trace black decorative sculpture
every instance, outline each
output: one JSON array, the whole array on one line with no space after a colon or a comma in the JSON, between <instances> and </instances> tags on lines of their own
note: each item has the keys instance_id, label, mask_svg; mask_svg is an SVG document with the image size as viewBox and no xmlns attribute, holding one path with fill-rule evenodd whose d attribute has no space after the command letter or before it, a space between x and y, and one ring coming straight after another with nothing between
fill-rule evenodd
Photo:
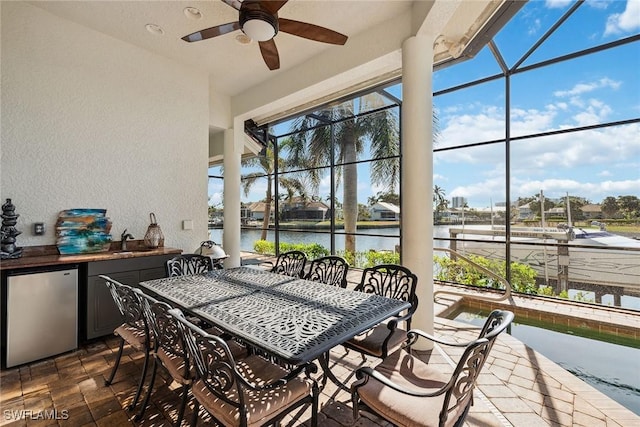
<instances>
[{"instance_id":1,"label":"black decorative sculpture","mask_svg":"<svg viewBox=\"0 0 640 427\"><path fill-rule=\"evenodd\" d=\"M15 245L16 237L22 232L15 229L15 225L17 224L17 219L19 215L15 213L15 206L11 203L11 199L7 198L5 204L2 205L2 226L0 227L1 239L1 244L0 259L12 259L21 257L23 249Z\"/></svg>"}]
</instances>

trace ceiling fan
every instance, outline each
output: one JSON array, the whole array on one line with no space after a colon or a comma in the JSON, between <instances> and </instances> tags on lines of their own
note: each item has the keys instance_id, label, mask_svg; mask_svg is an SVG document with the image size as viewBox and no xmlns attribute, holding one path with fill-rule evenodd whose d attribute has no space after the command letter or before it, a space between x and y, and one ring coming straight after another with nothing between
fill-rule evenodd
<instances>
[{"instance_id":1,"label":"ceiling fan","mask_svg":"<svg viewBox=\"0 0 640 427\"><path fill-rule=\"evenodd\" d=\"M347 36L327 28L308 23L278 17L278 12L289 0L246 0L242 1L236 0L221 0L226 4L239 11L239 20L205 29L182 37L186 42L195 42L223 35L239 29L252 39L258 41L262 57L270 70L279 69L280 65L279 55L274 39L279 31L316 41L344 46L347 40Z\"/></svg>"}]
</instances>

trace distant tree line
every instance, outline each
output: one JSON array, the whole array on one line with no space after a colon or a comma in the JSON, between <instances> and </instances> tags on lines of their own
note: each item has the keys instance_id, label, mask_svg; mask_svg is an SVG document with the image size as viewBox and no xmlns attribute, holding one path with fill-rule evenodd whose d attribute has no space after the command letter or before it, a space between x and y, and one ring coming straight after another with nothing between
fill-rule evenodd
<instances>
[{"instance_id":1,"label":"distant tree line","mask_svg":"<svg viewBox=\"0 0 640 427\"><path fill-rule=\"evenodd\" d=\"M600 204L601 210L604 218L618 218L629 219L640 218L640 198L632 195L625 195L616 197L610 196L606 197ZM583 207L593 203L586 198L575 196L569 196L569 201L571 218L578 220L584 219ZM538 217L541 217L541 200L540 195L536 195L517 199L516 206L521 206L528 203L532 213ZM567 199L563 197L558 203L545 197L544 202L544 211L547 212L553 208L561 207L566 209Z\"/></svg>"}]
</instances>

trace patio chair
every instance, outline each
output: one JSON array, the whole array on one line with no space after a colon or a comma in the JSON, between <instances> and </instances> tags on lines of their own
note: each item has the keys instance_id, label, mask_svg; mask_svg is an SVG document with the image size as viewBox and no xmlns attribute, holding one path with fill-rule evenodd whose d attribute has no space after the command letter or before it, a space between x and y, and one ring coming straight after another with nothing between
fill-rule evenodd
<instances>
[{"instance_id":1,"label":"patio chair","mask_svg":"<svg viewBox=\"0 0 640 427\"><path fill-rule=\"evenodd\" d=\"M410 302L411 306L404 314L400 313L396 316L343 343L346 348L360 352L364 356L373 356L384 359L394 351L398 350L406 341L406 331L411 328L411 318L418 305L418 300L416 293L417 277L406 267L394 264L383 264L364 269L361 281L355 290ZM399 322L406 324L406 329L398 327Z\"/></svg>"},{"instance_id":2,"label":"patio chair","mask_svg":"<svg viewBox=\"0 0 640 427\"><path fill-rule=\"evenodd\" d=\"M214 265L211 257L203 255L193 254L182 254L171 259L166 262L166 273L167 277L181 276L186 275L191 275L203 273L210 271L214 269Z\"/></svg>"},{"instance_id":3,"label":"patio chair","mask_svg":"<svg viewBox=\"0 0 640 427\"><path fill-rule=\"evenodd\" d=\"M275 263L270 271L275 273L282 274L294 277L302 277L304 273L304 269L307 259L306 254L300 251L295 250L287 252L281 253L277 258Z\"/></svg>"},{"instance_id":4,"label":"patio chair","mask_svg":"<svg viewBox=\"0 0 640 427\"><path fill-rule=\"evenodd\" d=\"M179 321L188 345L189 353L195 363L196 377L191 389L195 400L191 425L196 426L200 404L208 412L217 424L230 427L260 426L273 424L277 425L281 419L293 410L307 404L311 404L312 410L311 426L317 426L318 399L319 392L316 381L310 378L311 365L302 365L292 370L288 370L271 362L260 356L253 354L239 360L235 358L227 343L218 336L210 335L186 319L176 310L169 311ZM301 377L301 372L306 372L306 377Z\"/></svg>"},{"instance_id":5,"label":"patio chair","mask_svg":"<svg viewBox=\"0 0 640 427\"><path fill-rule=\"evenodd\" d=\"M143 304L138 293L135 289L127 285L123 284L104 275L99 275L105 282L120 312L124 318L124 322L114 330L114 334L120 337L119 349L109 378L105 381L105 385L111 385L120 363L125 342L138 351L144 352L144 361L141 375L134 399L127 409L131 410L134 409L139 399L147 372L152 340L151 330L144 312Z\"/></svg>"},{"instance_id":6,"label":"patio chair","mask_svg":"<svg viewBox=\"0 0 640 427\"><path fill-rule=\"evenodd\" d=\"M178 321L176 319L176 314L170 314L171 309L182 317L182 312L173 308L168 304L145 294L141 290L136 289L140 296L148 322L153 332L154 339L153 354L153 365L151 377L140 411L135 417L135 421L142 420L154 386L158 365L163 366L173 380L182 386L181 395L181 404L179 408L175 425L180 427L188 399L189 389L195 378L195 370L193 362L189 354L187 344ZM234 357L243 357L248 353L243 346L233 341L226 341Z\"/></svg>"},{"instance_id":7,"label":"patio chair","mask_svg":"<svg viewBox=\"0 0 640 427\"><path fill-rule=\"evenodd\" d=\"M308 280L315 281L343 288L346 288L347 284L347 280L346 279L349 266L346 260L339 256L325 256L312 260L308 271L304 278Z\"/></svg>"},{"instance_id":8,"label":"patio chair","mask_svg":"<svg viewBox=\"0 0 640 427\"><path fill-rule=\"evenodd\" d=\"M171 259L166 262L166 273L167 277L173 277L205 273L218 268L210 256L205 255L195 254L182 254ZM208 324L195 317L190 317L190 321L196 323L201 327L205 329L211 328L211 325ZM222 332L218 330L217 334L221 334Z\"/></svg>"},{"instance_id":9,"label":"patio chair","mask_svg":"<svg viewBox=\"0 0 640 427\"><path fill-rule=\"evenodd\" d=\"M473 402L473 390L481 370L498 335L506 329L513 320L514 316L510 311L495 310L490 314L477 339L467 343L450 342L433 337L419 330L410 330L407 334L410 345L422 337L439 344L457 347L464 347L464 351L452 374L447 374L411 354L407 347L391 355L373 369L369 367L362 367L355 372L357 380L351 385L354 420L359 417L360 407L364 407L397 426L425 427L430 426L461 426Z\"/></svg>"}]
</instances>

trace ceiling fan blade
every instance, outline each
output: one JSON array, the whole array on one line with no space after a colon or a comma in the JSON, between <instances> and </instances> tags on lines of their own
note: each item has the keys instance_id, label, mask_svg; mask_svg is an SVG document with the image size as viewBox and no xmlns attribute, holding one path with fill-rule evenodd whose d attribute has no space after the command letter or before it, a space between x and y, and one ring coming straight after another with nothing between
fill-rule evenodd
<instances>
[{"instance_id":1,"label":"ceiling fan blade","mask_svg":"<svg viewBox=\"0 0 640 427\"><path fill-rule=\"evenodd\" d=\"M285 32L294 35L316 41L339 45L344 45L349 37L327 28L308 23L281 18L279 18L279 31Z\"/></svg>"},{"instance_id":2,"label":"ceiling fan blade","mask_svg":"<svg viewBox=\"0 0 640 427\"><path fill-rule=\"evenodd\" d=\"M280 68L280 63L279 56L277 48L273 39L263 42L259 42L260 50L263 58L266 64L270 70L275 70Z\"/></svg>"},{"instance_id":3,"label":"ceiling fan blade","mask_svg":"<svg viewBox=\"0 0 640 427\"><path fill-rule=\"evenodd\" d=\"M182 36L182 40L189 42L194 42L203 40L218 36L229 33L236 30L240 30L240 26L239 22L233 22L231 23L223 24L196 32L183 37Z\"/></svg>"},{"instance_id":4,"label":"ceiling fan blade","mask_svg":"<svg viewBox=\"0 0 640 427\"><path fill-rule=\"evenodd\" d=\"M289 0L262 0L264 1L260 1L261 7L265 10L266 10L270 13L275 15L288 1Z\"/></svg>"},{"instance_id":5,"label":"ceiling fan blade","mask_svg":"<svg viewBox=\"0 0 640 427\"><path fill-rule=\"evenodd\" d=\"M241 7L242 2L239 0L222 0L224 3L230 6L239 11Z\"/></svg>"}]
</instances>

